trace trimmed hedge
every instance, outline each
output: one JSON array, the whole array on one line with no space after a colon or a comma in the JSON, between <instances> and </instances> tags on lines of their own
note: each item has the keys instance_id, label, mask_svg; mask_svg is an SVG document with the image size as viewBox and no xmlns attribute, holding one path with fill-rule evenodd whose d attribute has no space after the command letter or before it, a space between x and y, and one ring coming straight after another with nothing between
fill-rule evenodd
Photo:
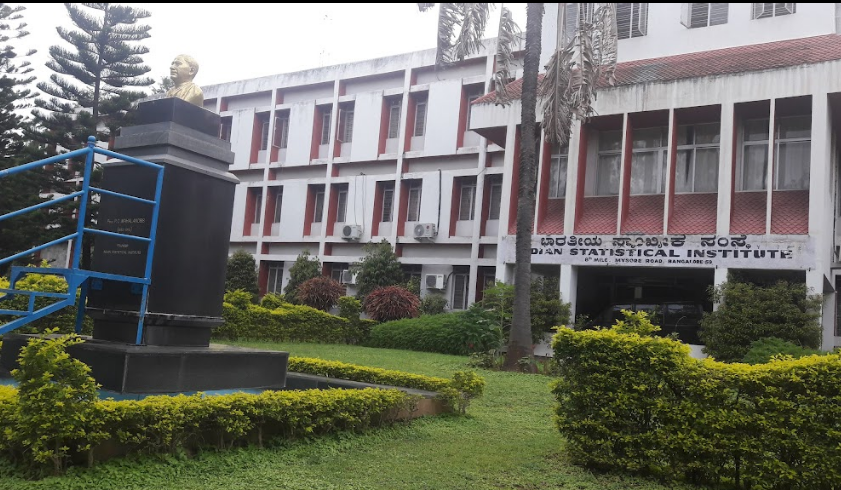
<instances>
[{"instance_id":1,"label":"trimmed hedge","mask_svg":"<svg viewBox=\"0 0 841 490\"><path fill-rule=\"evenodd\" d=\"M76 306L71 306L40 319L16 330L15 333L26 334L41 333L49 329L58 328L60 333L71 333L75 330ZM28 274L16 283L16 289L23 290L56 293L66 293L68 286L64 278L56 275ZM2 309L20 310L27 311L29 296L17 294L2 303ZM57 302L59 299L51 298L36 297L35 306L36 310ZM91 335L93 328L93 321L89 316L84 317L82 334ZM20 317L14 316L6 316L0 315L0 325ZM9 289L9 280L0 276L0 289ZM41 267L50 267L45 262ZM0 293L0 298L6 295Z\"/></svg>"},{"instance_id":2,"label":"trimmed hedge","mask_svg":"<svg viewBox=\"0 0 841 490\"><path fill-rule=\"evenodd\" d=\"M755 490L841 488L841 355L812 356L760 365L730 364L690 358L688 346L670 339L619 333L615 330L575 331L561 328L554 338L553 345L561 376L552 389L558 401L556 424L566 439L566 448L575 461L590 466L654 474L663 478L726 485Z\"/></svg>"},{"instance_id":3,"label":"trimmed hedge","mask_svg":"<svg viewBox=\"0 0 841 490\"><path fill-rule=\"evenodd\" d=\"M289 357L288 366L289 371L329 377L339 378L353 381L404 387L432 391L439 391L452 386L452 381L444 378L431 377L398 371L361 366L334 361L330 361L312 358Z\"/></svg>"},{"instance_id":4,"label":"trimmed hedge","mask_svg":"<svg viewBox=\"0 0 841 490\"><path fill-rule=\"evenodd\" d=\"M472 352L486 351L498 347L502 341L502 331L492 314L478 307L474 307L464 312L448 313L382 323L373 327L366 345L371 347L400 349L458 355L466 355Z\"/></svg>"},{"instance_id":5,"label":"trimmed hedge","mask_svg":"<svg viewBox=\"0 0 841 490\"><path fill-rule=\"evenodd\" d=\"M256 305L233 304L226 301L223 305L223 316L225 323L213 332L213 339L230 340L244 339L277 342L301 342L344 343L348 337L352 337L356 330L348 320L307 306L285 303L272 310Z\"/></svg>"}]
</instances>

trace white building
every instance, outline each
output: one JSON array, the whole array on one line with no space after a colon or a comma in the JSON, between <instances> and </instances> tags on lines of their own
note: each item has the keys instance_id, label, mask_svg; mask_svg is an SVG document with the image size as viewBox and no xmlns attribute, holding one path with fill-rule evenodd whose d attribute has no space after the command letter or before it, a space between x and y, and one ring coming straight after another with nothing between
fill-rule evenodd
<instances>
[{"instance_id":1,"label":"white building","mask_svg":"<svg viewBox=\"0 0 841 490\"><path fill-rule=\"evenodd\" d=\"M825 349L841 344L835 321L838 256L834 224L839 211L837 115L841 115L841 37L837 33L835 4L641 4L618 4L619 58L616 86L601 89L596 108L599 116L575 127L569 148L555 150L541 143L533 252L534 272L560 277L560 294L581 313L593 314L620 304L656 303L681 315L681 304L704 302L707 286L724 281L729 270L751 277L779 277L803 281L826 298L823 319ZM520 103L504 108L484 98L493 69L493 42L487 42L488 51L447 70L434 70L434 50L205 87L205 107L223 115L222 136L230 139L237 159L231 169L242 181L236 192L231 250L249 250L259 262L262 291L282 290L292 261L305 249L323 261L325 273L337 277L362 255L362 244L387 238L393 244L408 273L421 275L423 289L445 293L453 309L463 308L478 298L488 281L512 278ZM542 57L547 60L556 41L557 4L545 4ZM579 4L566 4L570 13L588 11Z\"/></svg>"}]
</instances>

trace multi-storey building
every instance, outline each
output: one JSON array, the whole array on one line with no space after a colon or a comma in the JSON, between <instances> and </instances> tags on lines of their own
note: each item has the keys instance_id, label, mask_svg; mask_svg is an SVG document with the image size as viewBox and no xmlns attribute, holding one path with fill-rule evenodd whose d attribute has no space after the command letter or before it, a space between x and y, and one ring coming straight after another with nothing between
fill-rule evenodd
<instances>
[{"instance_id":1,"label":"multi-storey building","mask_svg":"<svg viewBox=\"0 0 841 490\"><path fill-rule=\"evenodd\" d=\"M532 255L534 273L559 277L561 295L579 313L594 314L621 305L652 303L666 308L678 325L688 309L705 301L707 287L725 281L731 271L749 278L782 278L804 282L825 297L823 347L841 346L841 333L836 328L839 251L835 222L840 215L836 118L841 114L841 47L835 4L654 4L617 4L619 62L615 87L602 87L596 106L598 116L575 125L568 148L552 148L541 140ZM497 106L486 92L493 69L493 41L487 51L448 69L435 70L434 50L205 87L206 107L223 115L222 136L230 139L238 158L231 169L239 178L230 248L253 252L259 263L262 292L280 290L297 255L307 249L324 263L324 272L341 280L349 264L361 258L363 243L385 239L393 243L408 274L421 276L423 290L444 293L455 310L480 298L486 283L513 278L520 105ZM557 4L545 4L542 57L547 60L557 42ZM569 27L593 10L587 4L566 4Z\"/></svg>"}]
</instances>

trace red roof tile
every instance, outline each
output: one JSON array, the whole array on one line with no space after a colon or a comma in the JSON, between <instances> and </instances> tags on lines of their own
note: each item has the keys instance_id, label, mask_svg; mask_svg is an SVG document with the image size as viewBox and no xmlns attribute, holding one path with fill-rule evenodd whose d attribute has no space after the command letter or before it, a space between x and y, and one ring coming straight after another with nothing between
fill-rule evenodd
<instances>
[{"instance_id":1,"label":"red roof tile","mask_svg":"<svg viewBox=\"0 0 841 490\"><path fill-rule=\"evenodd\" d=\"M619 63L616 68L616 86L672 81L683 79L716 76L745 72L759 71L832 61L841 59L841 35L829 34L826 35L736 47ZM522 79L518 79L507 86L512 98L519 98L522 93ZM476 100L474 104L493 103L495 94L492 92Z\"/></svg>"}]
</instances>

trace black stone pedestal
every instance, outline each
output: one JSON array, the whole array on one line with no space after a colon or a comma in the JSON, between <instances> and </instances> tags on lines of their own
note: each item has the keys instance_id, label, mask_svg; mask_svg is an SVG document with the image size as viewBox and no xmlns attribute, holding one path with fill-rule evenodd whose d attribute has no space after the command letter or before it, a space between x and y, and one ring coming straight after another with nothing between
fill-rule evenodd
<instances>
[{"instance_id":1,"label":"black stone pedestal","mask_svg":"<svg viewBox=\"0 0 841 490\"><path fill-rule=\"evenodd\" d=\"M121 344L90 339L67 349L72 357L80 360L91 367L91 375L105 389L121 393L144 394L156 394L229 389L280 389L285 386L288 356L286 352L263 351L225 346L194 347L144 346ZM20 350L32 335L11 334L4 337L0 359L3 368L10 371L17 368L17 359Z\"/></svg>"}]
</instances>

